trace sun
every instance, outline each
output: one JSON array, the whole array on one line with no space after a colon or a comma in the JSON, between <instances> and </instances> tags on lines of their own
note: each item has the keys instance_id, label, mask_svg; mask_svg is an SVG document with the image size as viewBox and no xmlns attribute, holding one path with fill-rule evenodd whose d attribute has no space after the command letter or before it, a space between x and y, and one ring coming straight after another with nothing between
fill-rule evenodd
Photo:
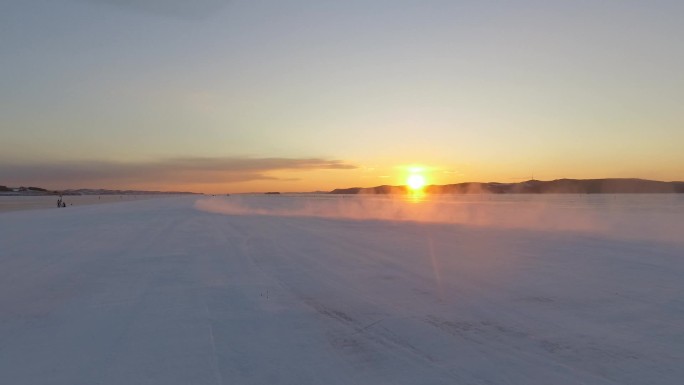
<instances>
[{"instance_id":1,"label":"sun","mask_svg":"<svg viewBox=\"0 0 684 385\"><path fill-rule=\"evenodd\" d=\"M407 180L407 184L410 189L414 191L418 191L422 189L425 185L426 183L424 176L423 176L419 174L413 174L409 176Z\"/></svg>"}]
</instances>

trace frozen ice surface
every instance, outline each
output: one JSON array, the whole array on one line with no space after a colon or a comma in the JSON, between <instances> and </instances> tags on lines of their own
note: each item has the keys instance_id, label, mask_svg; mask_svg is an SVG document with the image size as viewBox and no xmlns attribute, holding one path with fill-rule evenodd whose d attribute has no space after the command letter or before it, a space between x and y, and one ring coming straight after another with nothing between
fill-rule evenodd
<instances>
[{"instance_id":1,"label":"frozen ice surface","mask_svg":"<svg viewBox=\"0 0 684 385\"><path fill-rule=\"evenodd\" d=\"M46 196L12 196L0 194L0 213L8 211L16 211L34 209L48 209L57 208L56 203L60 197L54 195ZM68 208L75 206L109 203L114 202L124 202L134 200L162 198L167 196L159 195L66 195L61 198Z\"/></svg>"},{"instance_id":2,"label":"frozen ice surface","mask_svg":"<svg viewBox=\"0 0 684 385\"><path fill-rule=\"evenodd\" d=\"M643 196L473 197L444 198L416 203L387 198L270 196L199 198L193 196L0 214L0 384L526 384L681 384L684 377L684 203L678 195Z\"/></svg>"}]
</instances>

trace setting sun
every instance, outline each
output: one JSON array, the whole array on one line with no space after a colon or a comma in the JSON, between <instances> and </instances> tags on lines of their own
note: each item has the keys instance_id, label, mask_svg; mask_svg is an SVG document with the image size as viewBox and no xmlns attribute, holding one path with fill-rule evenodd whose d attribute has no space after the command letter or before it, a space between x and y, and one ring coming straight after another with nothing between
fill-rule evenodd
<instances>
[{"instance_id":1,"label":"setting sun","mask_svg":"<svg viewBox=\"0 0 684 385\"><path fill-rule=\"evenodd\" d=\"M407 182L408 187L412 190L421 190L425 185L425 180L424 176L417 174L413 174L408 177Z\"/></svg>"}]
</instances>

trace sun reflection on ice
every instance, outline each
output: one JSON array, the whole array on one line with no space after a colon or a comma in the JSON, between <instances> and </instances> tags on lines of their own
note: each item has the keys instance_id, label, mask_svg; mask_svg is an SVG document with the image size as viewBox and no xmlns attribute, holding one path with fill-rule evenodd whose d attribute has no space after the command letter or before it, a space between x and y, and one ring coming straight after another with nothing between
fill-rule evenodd
<instances>
[{"instance_id":1,"label":"sun reflection on ice","mask_svg":"<svg viewBox=\"0 0 684 385\"><path fill-rule=\"evenodd\" d=\"M412 203L418 203L426 201L427 199L425 191L422 189L415 190L411 189L408 193L407 198L408 201Z\"/></svg>"}]
</instances>

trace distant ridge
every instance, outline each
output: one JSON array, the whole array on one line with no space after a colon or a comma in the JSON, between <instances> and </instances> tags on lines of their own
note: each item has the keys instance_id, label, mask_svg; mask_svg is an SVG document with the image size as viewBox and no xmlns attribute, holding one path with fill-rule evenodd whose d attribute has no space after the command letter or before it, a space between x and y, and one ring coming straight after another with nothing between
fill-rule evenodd
<instances>
[{"instance_id":1,"label":"distant ridge","mask_svg":"<svg viewBox=\"0 0 684 385\"><path fill-rule=\"evenodd\" d=\"M429 194L609 194L632 193L684 193L684 182L678 181L668 182L628 178L606 178L602 179L559 179L550 181L530 180L516 183L480 182L470 182L454 184L425 186L424 191ZM358 187L331 190L330 194L404 194L408 192L407 186L396 186L383 185L374 187L364 188Z\"/></svg>"},{"instance_id":2,"label":"distant ridge","mask_svg":"<svg viewBox=\"0 0 684 385\"><path fill-rule=\"evenodd\" d=\"M23 196L28 195L32 196L47 195L168 195L191 194L197 194L190 192L178 192L172 191L168 192L156 191L134 190L119 190L97 189L78 189L56 190L49 190L38 187L19 187L13 188L5 186L0 186L0 195L11 196Z\"/></svg>"}]
</instances>

